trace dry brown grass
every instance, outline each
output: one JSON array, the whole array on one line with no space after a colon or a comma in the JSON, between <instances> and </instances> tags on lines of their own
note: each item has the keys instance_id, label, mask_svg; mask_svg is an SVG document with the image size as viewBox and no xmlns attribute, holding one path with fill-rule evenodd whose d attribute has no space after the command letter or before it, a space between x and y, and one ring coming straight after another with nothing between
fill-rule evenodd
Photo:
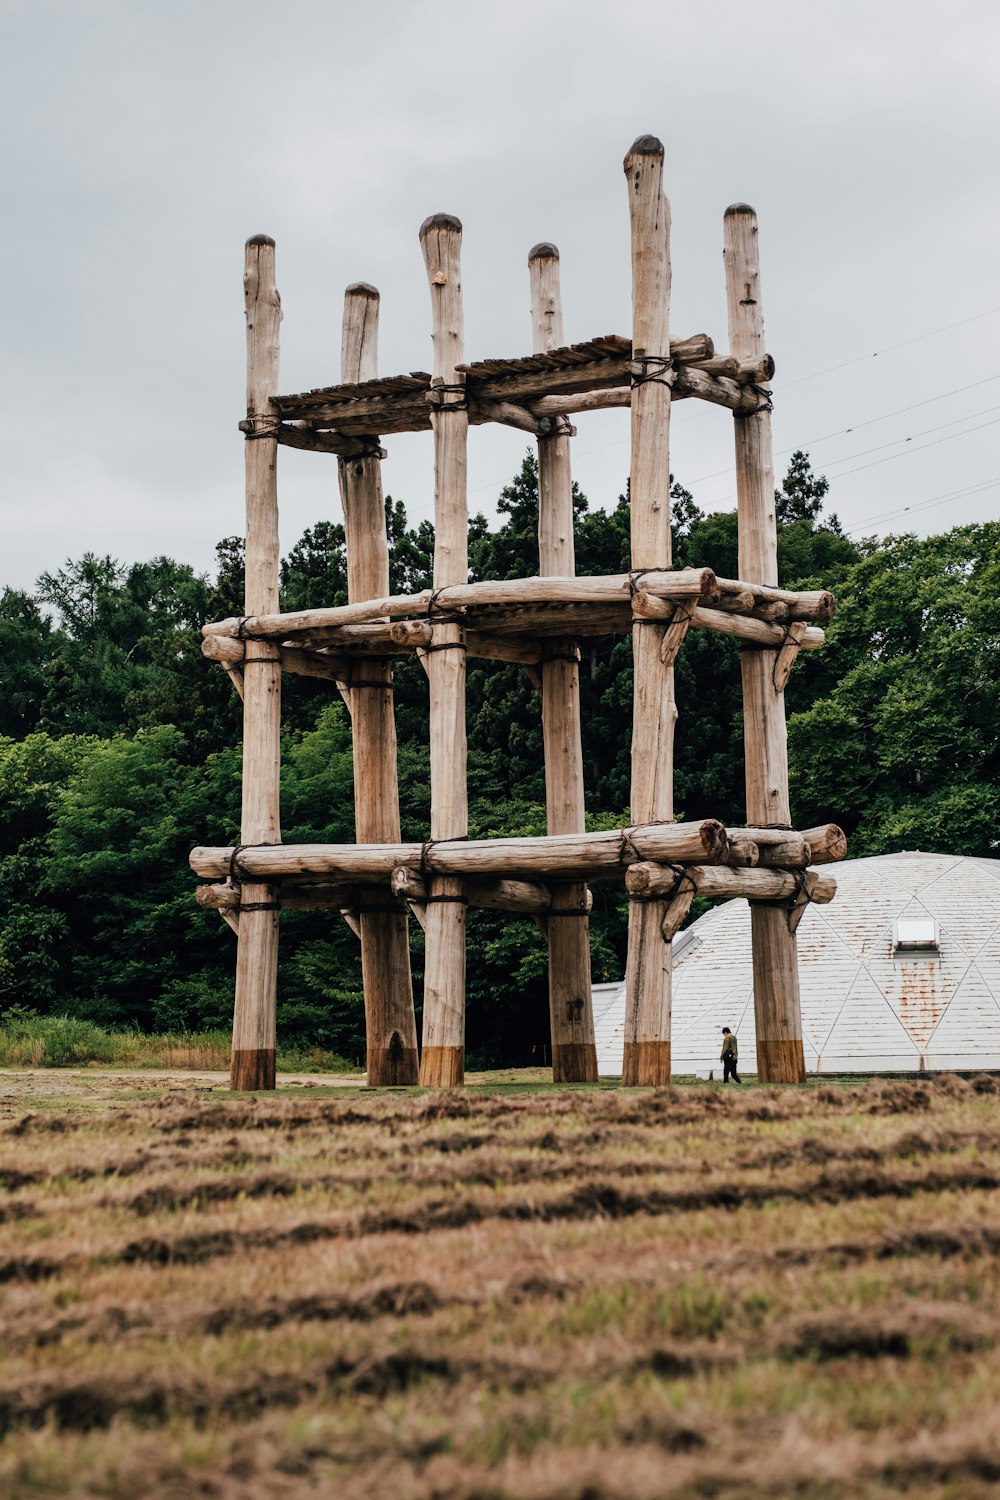
<instances>
[{"instance_id":1,"label":"dry brown grass","mask_svg":"<svg viewBox=\"0 0 1000 1500\"><path fill-rule=\"evenodd\" d=\"M0 1094L0 1492L14 1500L44 1497L393 1497L402 1500L625 1500L655 1496L936 1497L993 1495L1000 1476L1000 1265L1000 1138L994 1080L931 1079L787 1090L694 1086L644 1094L616 1090L373 1095L338 1088L251 1099L196 1086L135 1089L93 1074L85 1087L5 1076Z\"/></svg>"}]
</instances>

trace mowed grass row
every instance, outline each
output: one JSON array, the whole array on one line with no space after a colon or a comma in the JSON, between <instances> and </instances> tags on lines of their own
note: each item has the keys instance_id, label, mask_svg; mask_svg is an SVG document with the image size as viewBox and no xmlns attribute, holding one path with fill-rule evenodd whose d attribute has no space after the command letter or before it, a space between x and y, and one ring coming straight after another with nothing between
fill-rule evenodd
<instances>
[{"instance_id":1,"label":"mowed grass row","mask_svg":"<svg viewBox=\"0 0 1000 1500\"><path fill-rule=\"evenodd\" d=\"M1000 1133L995 1079L834 1084L802 1091L691 1086L650 1093L597 1090L471 1095L347 1094L251 1098L173 1090L151 1099L95 1090L86 1100L4 1100L0 1109L0 1492L14 1496L231 1496L570 1497L991 1495L1000 1476L1000 1268Z\"/></svg>"}]
</instances>

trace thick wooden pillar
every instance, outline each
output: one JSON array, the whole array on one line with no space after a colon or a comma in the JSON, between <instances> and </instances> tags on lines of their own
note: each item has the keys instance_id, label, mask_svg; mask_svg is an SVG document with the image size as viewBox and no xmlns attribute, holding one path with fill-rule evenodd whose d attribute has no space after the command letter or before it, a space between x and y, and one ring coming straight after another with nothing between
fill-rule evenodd
<instances>
[{"instance_id":1,"label":"thick wooden pillar","mask_svg":"<svg viewBox=\"0 0 1000 1500\"><path fill-rule=\"evenodd\" d=\"M782 907L752 904L751 917L758 1074L763 1082L805 1082L805 1075L795 934ZM790 823L784 695L775 684L775 652L744 646L741 655L748 824L763 827L788 827ZM739 528L739 574L747 581L777 585L777 535L770 412L763 409L749 415L734 414ZM724 238L730 353L744 365L760 360L765 355L757 218L750 206L738 203L725 210Z\"/></svg>"},{"instance_id":2,"label":"thick wooden pillar","mask_svg":"<svg viewBox=\"0 0 1000 1500\"><path fill-rule=\"evenodd\" d=\"M367 1077L369 1086L414 1085L418 1079L417 1041L410 969L406 907L401 901L397 912L359 908L359 922L365 1004ZM359 685L350 691L353 743L356 835L358 843L392 843L401 840L392 663L384 657L359 660L351 673ZM373 435L370 455L339 459L338 469L345 524L349 603L389 595L389 559L379 443ZM376 378L379 300L376 288L359 282L346 290L342 336L341 379L345 384ZM393 904L388 892L377 904L382 908Z\"/></svg>"},{"instance_id":3,"label":"thick wooden pillar","mask_svg":"<svg viewBox=\"0 0 1000 1500\"><path fill-rule=\"evenodd\" d=\"M275 417L270 403L278 388L280 301L275 279L275 244L268 236L257 236L247 241L244 280L247 334L246 535L245 615L273 613L278 609L279 557ZM275 1027L278 939L278 914L275 889L271 885L246 883L242 888L238 943L230 1085L235 1091L275 1088ZM278 645L247 639L244 660L244 736L241 843L245 845L280 843L280 665Z\"/></svg>"},{"instance_id":4,"label":"thick wooden pillar","mask_svg":"<svg viewBox=\"0 0 1000 1500\"><path fill-rule=\"evenodd\" d=\"M431 294L433 328L432 421L435 455L435 547L433 580L435 589L468 581L467 444L468 421L464 375L456 369L465 356L460 263L462 225L456 217L437 213L421 225L420 238ZM430 877L425 916L425 961L421 1085L436 1087L456 1086L464 1082L465 997L465 897L462 879L437 875ZM427 652L430 710L431 840L464 838L468 833L465 632L460 622L433 623L433 638Z\"/></svg>"},{"instance_id":5,"label":"thick wooden pillar","mask_svg":"<svg viewBox=\"0 0 1000 1500\"><path fill-rule=\"evenodd\" d=\"M553 1077L555 1082L594 1082L597 1078L591 982L587 888L585 884L552 884L552 900L546 919L549 955L549 994ZM578 646L569 638L545 641L541 673L542 720L546 786L547 832L551 835L584 832L585 822ZM539 524L539 575L569 577L575 574L574 526L569 435L555 432L538 439ZM534 354L561 347L564 343L557 248L543 242L528 253Z\"/></svg>"},{"instance_id":6,"label":"thick wooden pillar","mask_svg":"<svg viewBox=\"0 0 1000 1500\"><path fill-rule=\"evenodd\" d=\"M669 433L672 376L669 335L670 266L669 249L670 208L662 190L663 146L655 137L643 136L634 143L624 162L629 197L631 229L634 376L631 397L631 569L669 568L671 563ZM634 617L632 633L634 684L631 780L631 817L633 824L673 820L673 745L675 712L669 626ZM663 929L668 903L658 899L631 900L629 909L625 1036L622 1083L626 1085L662 1085L670 1082L670 1046L672 951Z\"/></svg>"}]
</instances>

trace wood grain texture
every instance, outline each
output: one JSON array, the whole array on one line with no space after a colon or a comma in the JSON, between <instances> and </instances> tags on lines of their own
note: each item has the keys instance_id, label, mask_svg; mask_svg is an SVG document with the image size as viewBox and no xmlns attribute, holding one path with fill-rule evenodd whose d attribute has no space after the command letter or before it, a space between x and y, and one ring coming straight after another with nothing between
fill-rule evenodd
<instances>
[{"instance_id":1,"label":"wood grain texture","mask_svg":"<svg viewBox=\"0 0 1000 1500\"><path fill-rule=\"evenodd\" d=\"M244 658L244 714L241 841L250 844L277 844L280 839L280 759L281 671L279 646L266 641L246 641ZM273 1088L278 938L277 911L253 910L244 912L238 935L231 1073L232 1088ZM275 424L271 398L278 390L280 302L275 276L274 242L259 236L246 244L244 279L247 343L247 418L264 434ZM257 435L245 441L246 541L245 614L270 613L278 609L279 551L275 437ZM270 905L274 895L269 885L249 885L243 898L248 906Z\"/></svg>"},{"instance_id":2,"label":"wood grain texture","mask_svg":"<svg viewBox=\"0 0 1000 1500\"><path fill-rule=\"evenodd\" d=\"M569 637L546 642L541 665L542 722L548 834L583 832L585 820L579 669L579 651ZM593 1015L588 918L558 917L547 924L550 1030L554 1081L560 1082L596 1082L598 1074ZM553 434L538 438L539 574L572 577L575 573L574 521L569 436ZM533 353L540 354L563 345L563 330L558 253L549 245L535 248L529 256ZM555 885L551 892L551 911L586 912L588 892L583 884Z\"/></svg>"},{"instance_id":3,"label":"wood grain texture","mask_svg":"<svg viewBox=\"0 0 1000 1500\"><path fill-rule=\"evenodd\" d=\"M495 606L514 608L535 605L576 604L629 604L636 580L628 573L614 575L484 580L478 582L438 586L417 593L377 598L362 603L242 618L234 617L202 626L202 635L243 636L254 639L285 640L300 633L335 631L361 623L384 624L387 617L403 618L425 616L433 609L441 613ZM709 606L720 589L713 571L708 568L668 569L657 567L642 575L642 588L651 595L672 599L685 599ZM746 585L732 585L737 591L746 589Z\"/></svg>"},{"instance_id":4,"label":"wood grain texture","mask_svg":"<svg viewBox=\"0 0 1000 1500\"><path fill-rule=\"evenodd\" d=\"M468 567L467 444L468 420L464 394L465 376L458 369L465 355L461 278L461 223L451 215L437 214L421 225L420 240L431 296L433 349L432 390L437 389L440 403L432 410L435 462L434 494L435 516L434 589L467 584ZM425 962L421 1083L432 1088L459 1085L464 1078L465 998L465 909L462 898L461 881L434 874L425 913ZM466 668L464 631L458 623L434 624L434 651L425 657L429 682L430 720L431 840L463 838L468 832L467 779Z\"/></svg>"},{"instance_id":5,"label":"wood grain texture","mask_svg":"<svg viewBox=\"0 0 1000 1500\"><path fill-rule=\"evenodd\" d=\"M670 258L669 253L670 209L663 191L663 147L653 137L640 137L624 161L630 212L632 277L633 357L638 371L631 398L630 531L632 569L669 569L671 559L669 429L672 372L663 360L669 353ZM634 685L631 778L631 814L635 822L673 819L673 736L675 715L672 662L663 658L665 628L649 623L632 631ZM662 1083L663 1056L669 1060L672 954L660 928L666 913L661 902L629 904L625 1026L626 1060L623 1085Z\"/></svg>"},{"instance_id":6,"label":"wood grain texture","mask_svg":"<svg viewBox=\"0 0 1000 1500\"><path fill-rule=\"evenodd\" d=\"M266 880L324 876L367 883L390 878L397 865L430 875L576 881L595 879L621 879L627 866L640 860L694 864L725 864L729 850L725 828L715 819L685 823L661 823L573 835L442 841L426 846L418 843L372 846L349 844L309 844L249 847L239 850L239 864L245 879ZM195 848L188 857L191 868L199 877L217 879L228 876L234 851L229 846Z\"/></svg>"},{"instance_id":7,"label":"wood grain texture","mask_svg":"<svg viewBox=\"0 0 1000 1500\"><path fill-rule=\"evenodd\" d=\"M755 905L751 910L755 1010L759 1077L764 1081L805 1082L796 938L782 910ZM743 648L741 655L748 824L764 827L790 824L784 697L775 685L772 654ZM734 418L739 530L739 570L742 577L774 587L778 585L776 516L770 414L765 410ZM747 205L734 205L724 216L724 244L730 352L742 365L761 360L765 355L757 218ZM771 1044L782 1042L777 1052Z\"/></svg>"},{"instance_id":8,"label":"wood grain texture","mask_svg":"<svg viewBox=\"0 0 1000 1500\"><path fill-rule=\"evenodd\" d=\"M695 866L686 868L680 877L671 867L641 860L630 866L625 875L626 888L631 895L645 897L671 894L684 886L705 898L743 898L753 901L787 902L799 895L804 883L798 872L757 867ZM831 876L810 872L807 888L810 900L818 904L829 904L836 892L836 880Z\"/></svg>"},{"instance_id":9,"label":"wood grain texture","mask_svg":"<svg viewBox=\"0 0 1000 1500\"><path fill-rule=\"evenodd\" d=\"M361 911L358 917L365 1003L368 1086L415 1084L418 1076L417 1039L405 912ZM355 673L365 683L383 683L381 690L368 686L351 693L356 838L363 843L394 842L400 839L400 825L392 664L383 657L361 657ZM360 602L389 592L389 558L380 458L373 456L339 459L338 474L344 514L349 602ZM346 383L376 378L379 300L376 289L360 282L346 290L342 328L342 378Z\"/></svg>"}]
</instances>

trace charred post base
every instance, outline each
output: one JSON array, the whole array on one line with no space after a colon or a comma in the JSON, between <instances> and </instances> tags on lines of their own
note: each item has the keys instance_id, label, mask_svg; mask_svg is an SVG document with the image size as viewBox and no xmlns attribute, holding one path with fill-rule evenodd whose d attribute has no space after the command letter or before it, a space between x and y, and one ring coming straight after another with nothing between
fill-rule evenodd
<instances>
[{"instance_id":1,"label":"charred post base","mask_svg":"<svg viewBox=\"0 0 1000 1500\"><path fill-rule=\"evenodd\" d=\"M371 1088L378 1087L404 1087L415 1086L419 1080L419 1064L417 1048L405 1046L398 1032L394 1032L387 1046L369 1046L366 1055L367 1086Z\"/></svg>"},{"instance_id":2,"label":"charred post base","mask_svg":"<svg viewBox=\"0 0 1000 1500\"><path fill-rule=\"evenodd\" d=\"M274 1048L259 1048L261 1049L235 1050L231 1054L230 1087L232 1091L248 1092L264 1090L274 1090L276 1083L276 1054Z\"/></svg>"},{"instance_id":3,"label":"charred post base","mask_svg":"<svg viewBox=\"0 0 1000 1500\"><path fill-rule=\"evenodd\" d=\"M557 1083L596 1083L598 1079L596 1045L592 1043L562 1043L552 1045L553 1081Z\"/></svg>"},{"instance_id":4,"label":"charred post base","mask_svg":"<svg viewBox=\"0 0 1000 1500\"><path fill-rule=\"evenodd\" d=\"M777 1083L800 1084L806 1082L806 1073L802 1039L769 1040L757 1038L757 1051L758 1080L763 1083Z\"/></svg>"}]
</instances>

